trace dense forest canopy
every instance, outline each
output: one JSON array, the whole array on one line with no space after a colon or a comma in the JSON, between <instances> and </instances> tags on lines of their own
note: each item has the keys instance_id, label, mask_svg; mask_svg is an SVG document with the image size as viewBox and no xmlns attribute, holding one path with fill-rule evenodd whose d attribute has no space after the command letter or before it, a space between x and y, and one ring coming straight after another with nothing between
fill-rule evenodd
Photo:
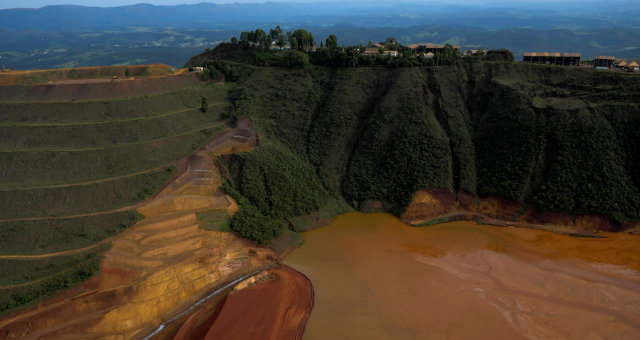
<instances>
[{"instance_id":1,"label":"dense forest canopy","mask_svg":"<svg viewBox=\"0 0 640 340\"><path fill-rule=\"evenodd\" d=\"M370 200L380 201L391 212L401 215L418 189L444 189L454 193L469 192L481 200L485 197L497 197L535 209L540 214L546 211L564 213L574 216L589 214L604 216L621 226L628 222L640 219L640 157L636 151L640 143L640 134L632 127L640 125L640 84L637 75L598 71L574 67L514 63L508 50L488 51L486 55L466 57L454 54L450 61L437 66L410 52L401 57L350 55L349 51L359 47L340 47L330 36L314 51L271 51L241 43L225 44L189 61L208 65L212 72L235 74L236 86L231 95L234 116L250 116L262 130L262 145L252 153L238 154L226 159L228 185L254 218L270 221L312 212L333 199L342 199L355 208ZM310 61L300 64L282 62L292 54L306 57ZM364 58L370 58L384 67L369 67ZM345 57L352 62L342 63Z\"/></svg>"}]
</instances>

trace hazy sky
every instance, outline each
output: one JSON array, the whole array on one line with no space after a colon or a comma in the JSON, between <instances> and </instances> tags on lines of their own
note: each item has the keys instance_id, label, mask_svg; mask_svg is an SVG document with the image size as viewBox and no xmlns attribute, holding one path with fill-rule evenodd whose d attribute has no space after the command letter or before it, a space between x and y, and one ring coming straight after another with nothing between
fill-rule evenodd
<instances>
[{"instance_id":1,"label":"hazy sky","mask_svg":"<svg viewBox=\"0 0 640 340\"><path fill-rule=\"evenodd\" d=\"M235 2L233 1L225 1L187 0L112 0L107 1L103 0L0 0L0 8L38 8L49 5L71 4L88 6L109 7L142 3L148 3L160 5L170 5L190 3L190 4L202 2L214 2L218 3L229 2ZM244 2L246 1L239 0L238 2Z\"/></svg>"},{"instance_id":2,"label":"hazy sky","mask_svg":"<svg viewBox=\"0 0 640 340\"><path fill-rule=\"evenodd\" d=\"M267 2L267 0L112 0L107 1L103 0L0 0L0 8L38 8L49 5L71 4L87 6L110 7L143 3L148 3L156 5L194 4L203 2L216 3L254 3ZM286 0L288 2L311 2L308 0ZM270 2L283 2L284 0L268 0Z\"/></svg>"},{"instance_id":3,"label":"hazy sky","mask_svg":"<svg viewBox=\"0 0 640 340\"><path fill-rule=\"evenodd\" d=\"M71 4L88 6L109 7L135 4L140 3L148 3L159 5L194 4L202 2L221 3L250 3L273 2L316 2L339 1L345 0L111 0L107 1L103 0L0 0L0 9L13 8L38 8L49 5ZM535 0L433 0L437 2L456 3L472 4L481 3L509 3L540 2ZM351 2L355 1L366 2L393 1L391 0L346 0ZM582 0L561 0L561 2L574 2ZM414 0L406 0L403 2L423 2ZM541 2L551 2L551 0L544 0Z\"/></svg>"}]
</instances>

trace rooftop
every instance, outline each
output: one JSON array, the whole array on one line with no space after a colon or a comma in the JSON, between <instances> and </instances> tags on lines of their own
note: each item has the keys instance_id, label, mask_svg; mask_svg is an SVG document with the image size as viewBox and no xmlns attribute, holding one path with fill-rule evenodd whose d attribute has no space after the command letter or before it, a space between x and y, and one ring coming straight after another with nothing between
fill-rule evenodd
<instances>
[{"instance_id":1,"label":"rooftop","mask_svg":"<svg viewBox=\"0 0 640 340\"><path fill-rule=\"evenodd\" d=\"M444 48L445 44L422 43L416 43L418 44L411 44L406 47L408 47L412 49L417 49L415 48L423 47L431 49L440 49ZM453 45L451 46L455 49L460 49L460 45Z\"/></svg>"},{"instance_id":2,"label":"rooftop","mask_svg":"<svg viewBox=\"0 0 640 340\"><path fill-rule=\"evenodd\" d=\"M568 53L548 52L525 52L524 55L525 57L529 56L530 57L581 57L581 53Z\"/></svg>"}]
</instances>

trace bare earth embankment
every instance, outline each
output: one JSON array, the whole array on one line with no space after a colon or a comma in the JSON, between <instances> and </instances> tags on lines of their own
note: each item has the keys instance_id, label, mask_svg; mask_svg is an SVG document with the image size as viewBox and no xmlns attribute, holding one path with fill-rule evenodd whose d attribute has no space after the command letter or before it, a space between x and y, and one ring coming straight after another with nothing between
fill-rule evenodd
<instances>
[{"instance_id":1,"label":"bare earth embankment","mask_svg":"<svg viewBox=\"0 0 640 340\"><path fill-rule=\"evenodd\" d=\"M138 209L146 218L125 232L111 239L113 246L105 255L100 275L61 297L31 308L26 311L0 319L0 338L108 338L112 337L137 338L151 333L160 323L185 309L210 291L245 274L253 272L275 261L276 255L271 249L257 246L228 232L204 230L200 228L196 212L222 210L232 215L238 207L220 189L221 179L211 155L251 150L257 143L251 120L245 119L239 121L237 129L229 129L187 158L187 169L169 184L152 200Z\"/></svg>"},{"instance_id":2,"label":"bare earth embankment","mask_svg":"<svg viewBox=\"0 0 640 340\"><path fill-rule=\"evenodd\" d=\"M174 340L199 339L301 339L308 318L313 307L314 295L312 284L307 277L287 266L278 266L240 284L232 291L209 317L202 311L189 318L175 335Z\"/></svg>"},{"instance_id":3,"label":"bare earth embankment","mask_svg":"<svg viewBox=\"0 0 640 340\"><path fill-rule=\"evenodd\" d=\"M91 67L72 69L25 71L12 71L0 74L0 102L59 102L96 100L157 94L199 84L197 74L186 72L182 69L171 72L170 66L159 64L153 65L138 65L127 67ZM131 75L125 78L125 69L130 69Z\"/></svg>"}]
</instances>

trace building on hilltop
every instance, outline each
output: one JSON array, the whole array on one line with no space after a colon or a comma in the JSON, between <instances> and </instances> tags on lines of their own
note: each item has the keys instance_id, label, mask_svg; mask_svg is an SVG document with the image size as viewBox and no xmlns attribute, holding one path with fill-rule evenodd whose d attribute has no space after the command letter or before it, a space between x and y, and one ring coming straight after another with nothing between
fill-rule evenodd
<instances>
[{"instance_id":1,"label":"building on hilltop","mask_svg":"<svg viewBox=\"0 0 640 340\"><path fill-rule=\"evenodd\" d=\"M463 56L483 55L487 54L485 53L487 52L481 49L471 49L473 50L468 50L463 53Z\"/></svg>"},{"instance_id":2,"label":"building on hilltop","mask_svg":"<svg viewBox=\"0 0 640 340\"><path fill-rule=\"evenodd\" d=\"M371 45L366 47L363 53L365 55L375 55L379 54L379 47L378 47L374 45Z\"/></svg>"},{"instance_id":3,"label":"building on hilltop","mask_svg":"<svg viewBox=\"0 0 640 340\"><path fill-rule=\"evenodd\" d=\"M640 65L636 61L629 59L625 59L627 60L620 60L616 62L619 69L630 72L640 72Z\"/></svg>"},{"instance_id":4,"label":"building on hilltop","mask_svg":"<svg viewBox=\"0 0 640 340\"><path fill-rule=\"evenodd\" d=\"M600 67L611 68L613 65L615 58L614 56L596 56L593 62L593 66L596 67Z\"/></svg>"},{"instance_id":5,"label":"building on hilltop","mask_svg":"<svg viewBox=\"0 0 640 340\"><path fill-rule=\"evenodd\" d=\"M424 53L422 54L425 59L432 59L434 58L434 54L431 52L427 52L429 53Z\"/></svg>"},{"instance_id":6,"label":"building on hilltop","mask_svg":"<svg viewBox=\"0 0 640 340\"><path fill-rule=\"evenodd\" d=\"M538 52L525 52L524 54L523 61L532 63L543 64L563 65L568 66L578 66L580 63L581 53L560 53Z\"/></svg>"},{"instance_id":7,"label":"building on hilltop","mask_svg":"<svg viewBox=\"0 0 640 340\"><path fill-rule=\"evenodd\" d=\"M291 48L290 44L285 44L281 47L274 43L272 43L271 47L270 45L270 50L290 50Z\"/></svg>"},{"instance_id":8,"label":"building on hilltop","mask_svg":"<svg viewBox=\"0 0 640 340\"><path fill-rule=\"evenodd\" d=\"M387 50L383 52L383 55L388 55L393 57L397 57L398 55L398 51L392 50Z\"/></svg>"}]
</instances>

